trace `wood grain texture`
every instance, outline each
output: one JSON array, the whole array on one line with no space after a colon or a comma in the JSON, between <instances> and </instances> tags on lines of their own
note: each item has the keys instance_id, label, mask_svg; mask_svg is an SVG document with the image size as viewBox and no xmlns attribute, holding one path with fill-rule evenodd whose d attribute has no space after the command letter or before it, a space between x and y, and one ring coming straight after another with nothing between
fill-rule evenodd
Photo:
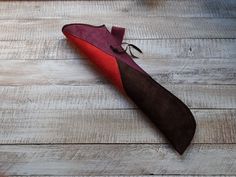
<instances>
[{"instance_id":1,"label":"wood grain texture","mask_svg":"<svg viewBox=\"0 0 236 177\"><path fill-rule=\"evenodd\" d=\"M19 60L2 60L0 63L0 85L49 85L53 84L70 85L87 85L107 83L107 80L96 70L95 66L87 60L25 60L27 61ZM139 65L159 83L176 84L236 84L236 60L228 59L220 60L222 59L196 59L192 60L188 59L172 59L168 60L164 59L152 60L142 60L140 59L135 61Z\"/></svg>"},{"instance_id":2,"label":"wood grain texture","mask_svg":"<svg viewBox=\"0 0 236 177\"><path fill-rule=\"evenodd\" d=\"M50 18L65 18L69 17L71 18L86 17L90 18L94 16L107 16L107 14L114 16L121 16L125 17L129 16L145 16L158 17L162 16L169 17L212 17L223 18L236 17L236 13L235 10L236 6L233 0L222 1L220 0L204 0L192 1L180 0L176 1L166 0L149 0L141 1L143 0L127 1L83 1L51 1L47 2L43 1L30 1L24 2L14 1L9 2L7 1L1 3L0 11L2 12L0 19L27 19Z\"/></svg>"},{"instance_id":3,"label":"wood grain texture","mask_svg":"<svg viewBox=\"0 0 236 177\"><path fill-rule=\"evenodd\" d=\"M0 101L0 110L24 110L28 109L33 110L40 110L63 109L67 110L88 109L132 109L137 107L129 100L120 94L116 89L109 85L78 86L60 86L54 85L50 86L19 86L15 87L9 86L0 86ZM182 100L191 108L211 109L215 108L224 109L236 109L236 93L235 95L236 86L228 85L182 85L163 85Z\"/></svg>"},{"instance_id":4,"label":"wood grain texture","mask_svg":"<svg viewBox=\"0 0 236 177\"><path fill-rule=\"evenodd\" d=\"M210 175L219 175L217 174L234 175L236 172L236 144L209 145L203 144L190 146L183 156L180 156L166 145L148 144L141 145L133 144L128 145L120 144L111 144L101 145L103 144L91 145L81 144L79 145L47 145L43 146L33 145L28 145L16 146L10 145L0 146L0 155L1 163L0 170L8 175L125 175L137 175L160 174L187 174Z\"/></svg>"},{"instance_id":5,"label":"wood grain texture","mask_svg":"<svg viewBox=\"0 0 236 177\"><path fill-rule=\"evenodd\" d=\"M65 176L72 175L124 176L137 177L142 175L160 177L199 176L206 177L222 175L235 176L236 172L236 65L236 1L232 0L223 1L219 0L162 0L94 1L0 1L0 138L0 174L22 176ZM197 130L191 145L182 157L177 154L153 125L137 108L132 102L123 96L111 86L73 46L66 41L61 31L62 25L75 22L90 23L96 25L106 24L109 28L113 25L126 27L127 32L125 40L136 45L143 50L144 54L140 60L134 60L151 74L156 80L181 99L190 107L197 121Z\"/></svg>"},{"instance_id":6,"label":"wood grain texture","mask_svg":"<svg viewBox=\"0 0 236 177\"><path fill-rule=\"evenodd\" d=\"M171 59L175 58L188 59L209 59L213 58L224 59L236 59L236 39L159 39L153 40L125 40L126 42L131 43L139 47L143 51L143 55L137 54L142 59ZM56 40L42 40L37 40L10 41L0 41L0 60L30 60L65 59L75 59L86 58L80 55L79 56L79 51L70 43L66 39Z\"/></svg>"},{"instance_id":7,"label":"wood grain texture","mask_svg":"<svg viewBox=\"0 0 236 177\"><path fill-rule=\"evenodd\" d=\"M140 16L126 18L122 17L115 17L111 15L108 15L104 17L96 16L89 18L80 18L72 19L68 18L58 19L49 19L27 20L1 20L0 31L0 40L25 40L36 39L34 40L43 39L63 39L64 37L61 31L63 25L70 23L86 23L96 25L106 24L109 28L114 25L123 27L127 28L126 39L146 39L169 38L236 38L236 20L233 18L227 18L223 19L219 18L191 18L169 17L170 18L162 17L138 17Z\"/></svg>"},{"instance_id":8,"label":"wood grain texture","mask_svg":"<svg viewBox=\"0 0 236 177\"><path fill-rule=\"evenodd\" d=\"M152 123L138 110L133 109L129 110L125 109L117 110L72 110L68 109L48 110L21 110L13 109L7 110L5 109L0 111L1 120L0 131L0 144L53 144L82 143L167 143L167 142L162 135ZM197 123L196 133L192 142L193 144L200 143L215 144L222 143L236 143L235 131L236 123L236 109L232 110L213 110L211 109L199 110L192 109L192 111Z\"/></svg>"},{"instance_id":9,"label":"wood grain texture","mask_svg":"<svg viewBox=\"0 0 236 177\"><path fill-rule=\"evenodd\" d=\"M122 175L116 176L118 175L113 175L112 177L151 177L149 176L154 177L181 177L179 176L188 177L235 177L235 175L158 175L151 174L147 175L137 175L139 176L135 175ZM52 176L42 175L26 175L28 176L24 175L20 175L14 176L16 175L11 175L11 177L50 177ZM71 176L63 175L63 177L90 177L88 176L74 176L76 175ZM104 175L102 176L96 176L98 175L92 177L111 177L111 176ZM0 177L4 177L6 176L2 176Z\"/></svg>"}]
</instances>

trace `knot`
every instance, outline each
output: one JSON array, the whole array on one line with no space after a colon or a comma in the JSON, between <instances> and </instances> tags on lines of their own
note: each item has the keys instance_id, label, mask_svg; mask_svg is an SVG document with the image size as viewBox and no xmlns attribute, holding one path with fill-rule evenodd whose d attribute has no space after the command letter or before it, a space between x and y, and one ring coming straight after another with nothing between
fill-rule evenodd
<instances>
[{"instance_id":1,"label":"knot","mask_svg":"<svg viewBox=\"0 0 236 177\"><path fill-rule=\"evenodd\" d=\"M123 48L119 46L120 47L115 47L111 45L110 47L113 51L114 52L119 54L124 53L128 51L129 51L131 57L135 58L139 58L133 54L131 50L131 48L132 48L139 52L139 53L143 53L138 47L133 44L128 44L130 43L123 42L121 45L125 44L126 46L124 50Z\"/></svg>"}]
</instances>

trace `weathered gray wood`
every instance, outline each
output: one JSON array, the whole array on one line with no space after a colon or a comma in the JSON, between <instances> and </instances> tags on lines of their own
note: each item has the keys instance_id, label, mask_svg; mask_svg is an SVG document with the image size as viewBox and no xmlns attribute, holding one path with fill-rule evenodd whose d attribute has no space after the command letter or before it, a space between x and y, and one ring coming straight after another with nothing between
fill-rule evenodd
<instances>
[{"instance_id":1,"label":"weathered gray wood","mask_svg":"<svg viewBox=\"0 0 236 177\"><path fill-rule=\"evenodd\" d=\"M107 83L107 81L96 69L93 64L87 60L25 60L27 61L19 60L2 60L0 63L0 85L39 85L46 84L51 85L51 84L74 85L89 85L103 83ZM137 59L136 62L138 64L151 75L154 79L160 83L166 83L185 84L189 83L200 84L236 84L236 60L228 59L196 59L192 60L188 59L172 59L168 60L164 59L152 60Z\"/></svg>"},{"instance_id":2,"label":"weathered gray wood","mask_svg":"<svg viewBox=\"0 0 236 177\"><path fill-rule=\"evenodd\" d=\"M133 1L27 1L23 2L11 1L1 1L0 6L0 111L0 174L13 175L113 175L148 175L152 174L177 176L184 175L231 175L235 176L236 172L236 76L235 69L236 45L235 41L236 35L236 2L232 0L223 1L219 0L180 1L164 0L150 0L146 1L137 0ZM140 47L144 52L143 60L135 60L168 89L183 100L192 110L197 122L197 130L192 144L184 155L180 157L168 145L161 135L141 112L137 110L136 106L107 83L75 49L67 42L61 32L61 28L65 23L80 22L95 24L119 25L127 28L126 39L133 39L127 41ZM58 143L51 146L47 143Z\"/></svg>"},{"instance_id":3,"label":"weathered gray wood","mask_svg":"<svg viewBox=\"0 0 236 177\"><path fill-rule=\"evenodd\" d=\"M130 1L132 0L124 1L66 1L52 1L48 2L42 1L31 1L23 2L15 1L7 2L2 2L0 8L1 14L0 19L26 19L49 18L64 18L68 17L73 18L86 17L91 18L91 16L107 16L108 14L114 16L122 16L126 17L131 16L153 16L157 17L161 16L170 17L174 16L177 17L227 17L236 17L236 13L235 11L236 5L234 0L229 0L225 1L219 0L204 0L192 1L180 0L176 1L166 0L146 0L144 1L140 0ZM148 10L148 14L146 13Z\"/></svg>"},{"instance_id":4,"label":"weathered gray wood","mask_svg":"<svg viewBox=\"0 0 236 177\"><path fill-rule=\"evenodd\" d=\"M62 144L67 143L165 143L167 142L153 124L138 110L71 110L67 109L51 110L18 110L14 108L10 110L0 110L0 144L43 144L58 143ZM196 120L197 124L196 134L192 143L236 143L236 110L211 110L213 109L197 110L193 109L192 111Z\"/></svg>"},{"instance_id":5,"label":"weathered gray wood","mask_svg":"<svg viewBox=\"0 0 236 177\"><path fill-rule=\"evenodd\" d=\"M12 110L10 109L19 110L24 110L28 109L33 110L44 110L59 109L66 110L89 109L127 109L136 108L132 102L123 96L113 87L109 85L78 86L56 86L18 86L17 87L5 86L0 86L0 110ZM234 85L163 85L169 90L185 102L189 107L206 109L210 108L231 109L236 109L236 86Z\"/></svg>"},{"instance_id":6,"label":"weathered gray wood","mask_svg":"<svg viewBox=\"0 0 236 177\"><path fill-rule=\"evenodd\" d=\"M158 39L156 40L126 40L126 42L134 44L139 47L143 51L143 55L139 55L141 59L164 59L183 58L187 58L200 59L207 58L236 59L236 39ZM0 60L19 60L24 59L28 60L45 59L72 59L85 58L80 55L78 50L64 39L58 40L42 40L37 40L11 41L0 41Z\"/></svg>"},{"instance_id":7,"label":"weathered gray wood","mask_svg":"<svg viewBox=\"0 0 236 177\"><path fill-rule=\"evenodd\" d=\"M0 146L0 157L1 161L0 170L8 175L125 175L171 174L187 174L210 175L220 175L218 174L233 175L236 173L236 144L206 145L202 144L190 146L183 156L180 156L169 147L169 145L147 144L140 145L134 144L105 144L107 145L98 144L88 145L84 144L82 145L50 145L40 146L36 145L28 146L23 145L9 146L10 145Z\"/></svg>"},{"instance_id":8,"label":"weathered gray wood","mask_svg":"<svg viewBox=\"0 0 236 177\"><path fill-rule=\"evenodd\" d=\"M126 175L112 176L113 177L235 177L235 175L158 175L150 174L148 175L134 175L130 176ZM18 176L11 175L11 177L52 177L50 176L42 175L40 176L41 175L36 175L32 176L28 175L27 176L17 175ZM88 176L76 176L72 175L74 176L62 176L65 177L90 177ZM92 176L95 177L112 177L110 176L106 176L102 175L104 176ZM6 176L1 176L4 177Z\"/></svg>"},{"instance_id":9,"label":"weathered gray wood","mask_svg":"<svg viewBox=\"0 0 236 177\"><path fill-rule=\"evenodd\" d=\"M96 16L92 18L81 18L73 19L69 18L57 19L24 20L1 20L0 29L0 40L19 40L42 39L60 39L64 38L64 37L61 31L63 25L70 23L87 23L97 25L106 24L109 28L113 25L120 26L127 28L126 39L145 39L168 38L236 38L236 22L235 18L197 18L191 18L169 17L170 18L162 17L154 17L150 16L144 17L136 17L130 16L129 18L119 17L121 16L116 17L108 15L104 17Z\"/></svg>"}]
</instances>

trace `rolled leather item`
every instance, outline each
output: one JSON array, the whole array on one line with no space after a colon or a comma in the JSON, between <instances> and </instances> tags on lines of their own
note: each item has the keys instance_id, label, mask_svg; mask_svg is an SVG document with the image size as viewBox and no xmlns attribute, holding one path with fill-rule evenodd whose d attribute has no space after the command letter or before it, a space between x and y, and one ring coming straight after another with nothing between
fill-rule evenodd
<instances>
[{"instance_id":1,"label":"rolled leather item","mask_svg":"<svg viewBox=\"0 0 236 177\"><path fill-rule=\"evenodd\" d=\"M65 25L62 29L62 31L69 41L73 42L88 58L91 62L95 64L102 73L123 93L132 99L137 106L141 109L164 135L166 138L181 155L183 153L190 143L194 135L196 127L196 123L192 114L188 107L179 99L154 80L139 66L135 62L122 46L123 36L124 38L125 29L120 27L112 27L111 32L109 32L105 25L97 26L86 24L77 23L75 24L71 24ZM139 50L138 48L131 44L135 49ZM131 53L133 57L132 51Z\"/></svg>"}]
</instances>

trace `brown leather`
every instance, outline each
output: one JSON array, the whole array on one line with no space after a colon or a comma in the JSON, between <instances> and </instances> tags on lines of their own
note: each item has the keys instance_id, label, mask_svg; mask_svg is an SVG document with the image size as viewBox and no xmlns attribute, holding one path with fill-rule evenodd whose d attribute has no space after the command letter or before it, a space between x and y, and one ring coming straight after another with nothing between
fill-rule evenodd
<instances>
[{"instance_id":1,"label":"brown leather","mask_svg":"<svg viewBox=\"0 0 236 177\"><path fill-rule=\"evenodd\" d=\"M121 61L117 60L118 65L120 69L121 79L122 77L123 86L127 94L134 102L151 120L162 131L165 136L172 144L177 151L181 154L183 153L190 143L193 137L195 131L196 125L194 118L192 114L185 104L159 84L148 75L142 73L134 69Z\"/></svg>"},{"instance_id":2,"label":"brown leather","mask_svg":"<svg viewBox=\"0 0 236 177\"><path fill-rule=\"evenodd\" d=\"M119 51L124 50L121 45L124 34L124 28L113 27L111 34L104 25L100 26L94 26L86 24L70 24L64 26L63 29L64 34L68 33L91 44L107 54L115 58L119 68L119 71L123 87L126 93L134 102L154 123L162 132L164 135L171 143L177 151L181 154L183 153L190 143L195 132L196 127L196 123L192 114L185 104L150 77L141 67L137 65L129 55L125 52L115 52L114 48ZM102 68L106 70L110 68Z\"/></svg>"},{"instance_id":3,"label":"brown leather","mask_svg":"<svg viewBox=\"0 0 236 177\"><path fill-rule=\"evenodd\" d=\"M118 44L119 45L123 44L122 43L125 32L125 28L117 27L113 26L111 30L111 34L115 37Z\"/></svg>"},{"instance_id":4,"label":"brown leather","mask_svg":"<svg viewBox=\"0 0 236 177\"><path fill-rule=\"evenodd\" d=\"M110 55L120 59L121 60L129 65L133 67L141 72L144 72L132 59L127 53L118 54L113 52L113 51L110 46L119 47L122 49L120 45L120 37L114 37L115 31L113 31L113 35L109 32L105 25L97 26L95 26L87 24L83 24L73 23L75 24L70 24L63 26L62 30L64 34L68 33L85 41L86 41L91 44ZM119 38L118 42L117 38Z\"/></svg>"}]
</instances>

